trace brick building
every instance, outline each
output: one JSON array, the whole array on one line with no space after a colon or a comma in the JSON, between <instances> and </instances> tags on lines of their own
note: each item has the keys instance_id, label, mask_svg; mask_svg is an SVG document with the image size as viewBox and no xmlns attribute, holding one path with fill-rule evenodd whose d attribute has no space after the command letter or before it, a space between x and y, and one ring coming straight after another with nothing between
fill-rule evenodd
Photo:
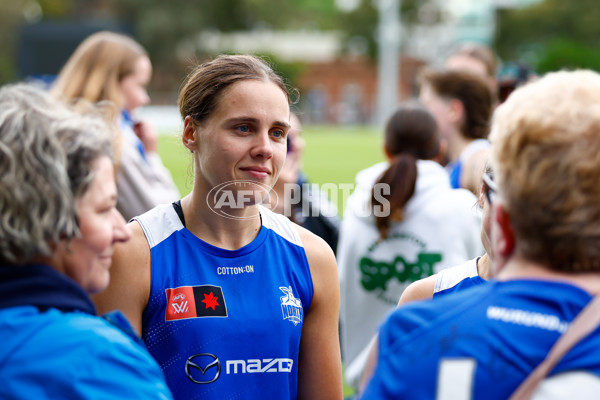
<instances>
[{"instance_id":1,"label":"brick building","mask_svg":"<svg viewBox=\"0 0 600 400\"><path fill-rule=\"evenodd\" d=\"M339 58L331 61L309 63L297 81L301 94L300 109L306 122L319 123L364 124L372 122L376 105L377 93L377 67L375 63L364 58L353 57L344 59ZM419 69L425 65L424 61L408 57L402 57L400 64L400 73L398 93L401 101L414 97L417 93L417 78Z\"/></svg>"}]
</instances>

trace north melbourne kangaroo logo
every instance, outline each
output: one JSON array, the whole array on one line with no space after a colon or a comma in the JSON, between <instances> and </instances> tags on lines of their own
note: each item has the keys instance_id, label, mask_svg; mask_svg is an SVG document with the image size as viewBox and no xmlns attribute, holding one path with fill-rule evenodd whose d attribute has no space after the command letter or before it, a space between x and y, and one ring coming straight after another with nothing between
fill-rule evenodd
<instances>
[{"instance_id":1,"label":"north melbourne kangaroo logo","mask_svg":"<svg viewBox=\"0 0 600 400\"><path fill-rule=\"evenodd\" d=\"M281 302L281 306L284 320L290 320L295 326L303 322L303 309L301 300L294 297L291 286L286 287L279 287L279 289L287 295L280 297Z\"/></svg>"}]
</instances>

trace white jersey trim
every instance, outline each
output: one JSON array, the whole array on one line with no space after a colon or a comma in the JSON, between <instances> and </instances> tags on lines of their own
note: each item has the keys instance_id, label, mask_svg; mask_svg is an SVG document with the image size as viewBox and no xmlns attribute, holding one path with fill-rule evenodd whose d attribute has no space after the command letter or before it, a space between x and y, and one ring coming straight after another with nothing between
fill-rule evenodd
<instances>
[{"instance_id":1,"label":"white jersey trim","mask_svg":"<svg viewBox=\"0 0 600 400\"><path fill-rule=\"evenodd\" d=\"M596 375L592 373L583 371L572 371L558 374L545 379L540 384L538 389L532 397L532 400L564 400L569 399L588 400L597 399L600 392L600 378Z\"/></svg>"},{"instance_id":2,"label":"white jersey trim","mask_svg":"<svg viewBox=\"0 0 600 400\"><path fill-rule=\"evenodd\" d=\"M477 263L478 257L456 266L444 269L436 274L434 289L434 294L453 287L455 286L463 280L467 278L471 278L478 276Z\"/></svg>"},{"instance_id":3,"label":"white jersey trim","mask_svg":"<svg viewBox=\"0 0 600 400\"><path fill-rule=\"evenodd\" d=\"M182 223L174 209L172 203L160 205L143 214L132 219L138 222L142 228L149 244L150 248L152 248L168 238L171 234L184 228Z\"/></svg>"},{"instance_id":4,"label":"white jersey trim","mask_svg":"<svg viewBox=\"0 0 600 400\"><path fill-rule=\"evenodd\" d=\"M143 214L132 219L138 222L142 228L145 234L150 247L152 248L168 238L171 234L184 228L172 204L162 204ZM273 231L286 240L300 247L303 247L300 237L293 223L286 217L282 215L274 213L265 207L258 205L263 227Z\"/></svg>"},{"instance_id":5,"label":"white jersey trim","mask_svg":"<svg viewBox=\"0 0 600 400\"><path fill-rule=\"evenodd\" d=\"M490 148L491 145L488 139L476 139L471 141L463 151L458 158L462 161L467 161L472 155L481 150Z\"/></svg>"},{"instance_id":6,"label":"white jersey trim","mask_svg":"<svg viewBox=\"0 0 600 400\"><path fill-rule=\"evenodd\" d=\"M263 206L258 206L262 221L262 225L266 228L274 231L278 235L290 242L300 247L303 247L299 234L293 223L286 217L280 214L275 213Z\"/></svg>"}]
</instances>

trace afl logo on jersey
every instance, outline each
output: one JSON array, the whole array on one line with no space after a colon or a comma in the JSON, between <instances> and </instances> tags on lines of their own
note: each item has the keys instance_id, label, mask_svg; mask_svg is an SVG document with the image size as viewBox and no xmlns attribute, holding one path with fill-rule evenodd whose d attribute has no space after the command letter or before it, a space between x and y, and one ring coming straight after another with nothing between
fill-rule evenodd
<instances>
[{"instance_id":1,"label":"afl logo on jersey","mask_svg":"<svg viewBox=\"0 0 600 400\"><path fill-rule=\"evenodd\" d=\"M165 321L171 321L194 318L211 317L228 317L227 309L223 292L221 287L210 285L204 285L200 286L184 286L166 289L167 305L165 315Z\"/></svg>"},{"instance_id":2,"label":"afl logo on jersey","mask_svg":"<svg viewBox=\"0 0 600 400\"><path fill-rule=\"evenodd\" d=\"M303 322L303 309L301 300L296 298L293 294L291 286L278 288L287 295L280 297L281 302L281 306L284 320L290 320L295 326Z\"/></svg>"}]
</instances>

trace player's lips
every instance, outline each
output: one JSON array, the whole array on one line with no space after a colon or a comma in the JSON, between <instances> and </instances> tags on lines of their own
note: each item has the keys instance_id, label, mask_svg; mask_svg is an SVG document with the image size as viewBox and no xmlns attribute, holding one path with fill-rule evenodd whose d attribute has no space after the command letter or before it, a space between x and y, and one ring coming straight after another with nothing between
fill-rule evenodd
<instances>
[{"instance_id":1,"label":"player's lips","mask_svg":"<svg viewBox=\"0 0 600 400\"><path fill-rule=\"evenodd\" d=\"M271 172L268 168L256 166L251 166L253 167L244 167L240 168L241 170L246 172L257 178L264 178L270 175L272 173Z\"/></svg>"}]
</instances>

